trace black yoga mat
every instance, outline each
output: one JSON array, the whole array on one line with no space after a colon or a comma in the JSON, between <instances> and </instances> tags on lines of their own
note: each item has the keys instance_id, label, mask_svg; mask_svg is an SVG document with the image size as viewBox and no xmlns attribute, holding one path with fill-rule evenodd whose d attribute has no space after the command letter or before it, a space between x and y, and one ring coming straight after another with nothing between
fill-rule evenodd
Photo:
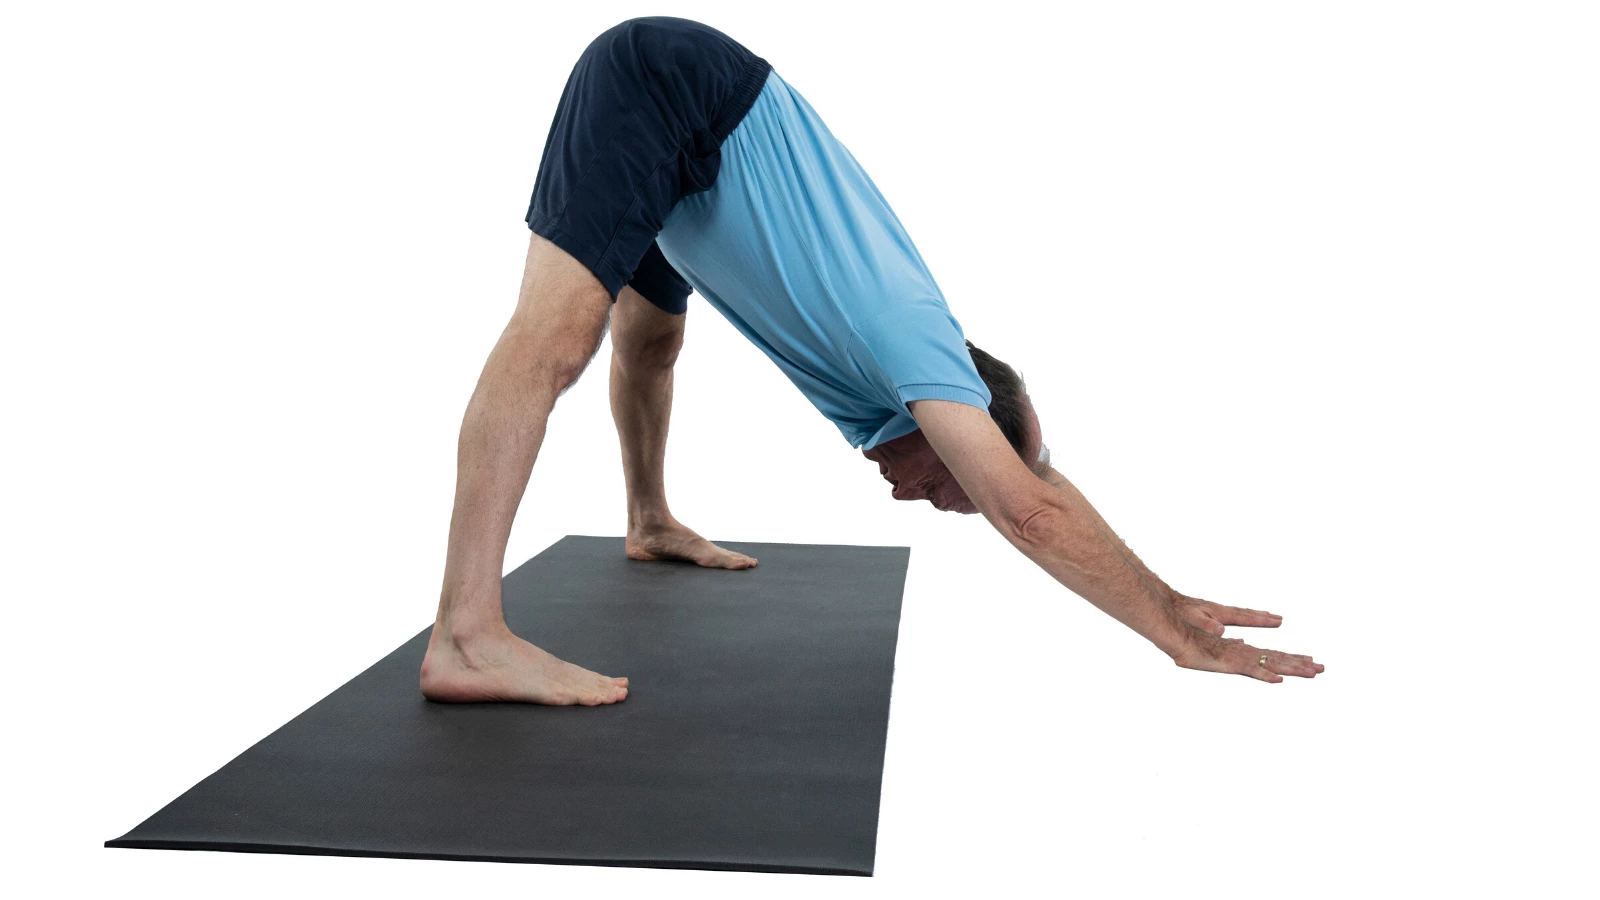
<instances>
[{"instance_id":1,"label":"black yoga mat","mask_svg":"<svg viewBox=\"0 0 1600 900\"><path fill-rule=\"evenodd\" d=\"M760 561L753 569L725 572L687 563L630 561L619 537L567 536L505 577L502 600L512 630L564 659L631 681L627 700L605 707L548 707L518 704L434 704L420 696L417 679L429 632L419 634L107 846L867 875L872 873L895 648L908 547L721 542Z\"/></svg>"}]
</instances>

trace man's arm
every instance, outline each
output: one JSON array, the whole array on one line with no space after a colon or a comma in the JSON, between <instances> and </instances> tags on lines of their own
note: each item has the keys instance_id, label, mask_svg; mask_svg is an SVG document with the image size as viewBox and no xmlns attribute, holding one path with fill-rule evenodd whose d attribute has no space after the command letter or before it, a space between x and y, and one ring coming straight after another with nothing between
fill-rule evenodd
<instances>
[{"instance_id":1,"label":"man's arm","mask_svg":"<svg viewBox=\"0 0 1600 900\"><path fill-rule=\"evenodd\" d=\"M1226 625L1262 627L1278 627L1283 617L1265 611L1227 606L1188 596L1173 589L1151 571L1126 543L1116 534L1082 493L1058 471L1044 464L1040 476L1043 481L1066 495L1066 500L1092 518L1101 536L1122 554L1129 564L1139 571L1144 578L1155 585L1177 609L1186 622L1212 634L1221 635Z\"/></svg>"},{"instance_id":2,"label":"man's arm","mask_svg":"<svg viewBox=\"0 0 1600 900\"><path fill-rule=\"evenodd\" d=\"M984 409L952 401L918 400L908 406L930 444L986 519L1012 544L1062 584L1155 644L1182 667L1249 675L1265 681L1278 682L1284 674L1312 676L1316 670L1310 658L1264 650L1202 630L1186 621L1166 586L1145 569L1074 488L1070 492L1046 483L1023 463Z\"/></svg>"}]
</instances>

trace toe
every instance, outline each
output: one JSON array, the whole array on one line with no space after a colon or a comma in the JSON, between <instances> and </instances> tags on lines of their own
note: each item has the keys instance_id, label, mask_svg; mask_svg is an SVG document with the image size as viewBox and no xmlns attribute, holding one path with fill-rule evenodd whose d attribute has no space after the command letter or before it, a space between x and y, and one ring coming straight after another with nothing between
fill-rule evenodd
<instances>
[{"instance_id":1,"label":"toe","mask_svg":"<svg viewBox=\"0 0 1600 900\"><path fill-rule=\"evenodd\" d=\"M609 703L614 701L616 691L620 689L612 685L598 685L583 692L582 702L586 705L600 705Z\"/></svg>"}]
</instances>

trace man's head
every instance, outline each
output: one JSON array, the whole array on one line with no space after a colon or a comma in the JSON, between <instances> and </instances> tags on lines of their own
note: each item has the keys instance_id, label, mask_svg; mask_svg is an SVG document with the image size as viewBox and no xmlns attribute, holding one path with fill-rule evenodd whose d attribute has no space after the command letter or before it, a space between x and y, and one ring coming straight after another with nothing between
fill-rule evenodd
<instances>
[{"instance_id":1,"label":"man's head","mask_svg":"<svg viewBox=\"0 0 1600 900\"><path fill-rule=\"evenodd\" d=\"M878 463L881 475L893 485L893 497L898 500L928 500L938 509L969 514L979 512L949 470L939 458L920 430L916 430L863 452L864 456ZM1039 462L1043 439L1038 420L1020 375L1011 367L967 341L966 346L981 377L991 394L989 414L1007 440L1032 471L1042 472L1044 464Z\"/></svg>"}]
</instances>

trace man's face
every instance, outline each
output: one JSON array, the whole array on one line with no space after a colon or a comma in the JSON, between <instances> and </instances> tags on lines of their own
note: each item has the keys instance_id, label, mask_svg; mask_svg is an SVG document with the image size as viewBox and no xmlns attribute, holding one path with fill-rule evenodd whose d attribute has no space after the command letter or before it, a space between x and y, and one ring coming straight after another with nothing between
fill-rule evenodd
<instances>
[{"instance_id":1,"label":"man's face","mask_svg":"<svg viewBox=\"0 0 1600 900\"><path fill-rule=\"evenodd\" d=\"M896 500L913 501L927 500L939 510L971 514L979 512L955 478L938 456L919 429L863 452L865 457L878 463L880 474L893 485L892 495ZM1037 419L1030 405L1025 412L1023 459L1032 469L1039 456L1042 440Z\"/></svg>"}]
</instances>

